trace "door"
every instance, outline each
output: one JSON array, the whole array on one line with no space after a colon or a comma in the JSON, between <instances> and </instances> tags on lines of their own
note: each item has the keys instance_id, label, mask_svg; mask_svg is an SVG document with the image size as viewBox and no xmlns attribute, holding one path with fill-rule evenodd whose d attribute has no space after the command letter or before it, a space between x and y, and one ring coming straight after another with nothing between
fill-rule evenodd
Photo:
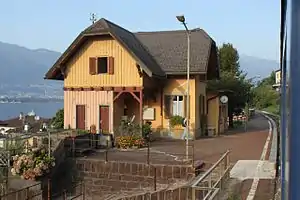
<instances>
[{"instance_id":1,"label":"door","mask_svg":"<svg viewBox=\"0 0 300 200\"><path fill-rule=\"evenodd\" d=\"M78 129L85 130L86 126L85 128L85 105L76 105L76 129Z\"/></svg>"},{"instance_id":2,"label":"door","mask_svg":"<svg viewBox=\"0 0 300 200\"><path fill-rule=\"evenodd\" d=\"M101 131L105 133L108 133L109 131L109 106L100 106L99 109L99 126Z\"/></svg>"}]
</instances>

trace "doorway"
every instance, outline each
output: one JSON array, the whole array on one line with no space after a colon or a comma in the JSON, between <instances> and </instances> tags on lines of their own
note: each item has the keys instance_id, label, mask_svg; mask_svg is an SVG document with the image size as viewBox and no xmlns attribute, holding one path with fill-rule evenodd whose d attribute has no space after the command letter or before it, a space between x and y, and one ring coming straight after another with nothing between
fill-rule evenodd
<instances>
[{"instance_id":1,"label":"doorway","mask_svg":"<svg viewBox=\"0 0 300 200\"><path fill-rule=\"evenodd\" d=\"M76 129L78 129L85 130L86 126L85 128L85 116L86 118L85 113L86 115L85 110L85 105L76 105Z\"/></svg>"},{"instance_id":2,"label":"doorway","mask_svg":"<svg viewBox=\"0 0 300 200\"><path fill-rule=\"evenodd\" d=\"M100 105L99 108L99 128L102 133L109 133L109 106Z\"/></svg>"}]
</instances>

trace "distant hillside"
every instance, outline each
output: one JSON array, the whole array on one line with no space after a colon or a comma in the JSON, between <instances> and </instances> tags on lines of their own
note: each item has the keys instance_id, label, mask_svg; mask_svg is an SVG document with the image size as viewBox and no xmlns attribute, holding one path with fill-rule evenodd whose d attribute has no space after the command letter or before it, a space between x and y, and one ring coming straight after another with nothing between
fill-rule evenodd
<instances>
[{"instance_id":1,"label":"distant hillside","mask_svg":"<svg viewBox=\"0 0 300 200\"><path fill-rule=\"evenodd\" d=\"M0 42L0 68L3 73L0 73L0 84L38 84L46 82L43 79L45 73L48 69L56 60L59 57L60 53L44 49L31 50L17 45L9 44Z\"/></svg>"},{"instance_id":2,"label":"distant hillside","mask_svg":"<svg viewBox=\"0 0 300 200\"><path fill-rule=\"evenodd\" d=\"M15 90L24 92L29 93L33 90L35 92L39 92L44 89L51 91L53 87L48 86L53 84L58 86L53 88L61 90L62 82L54 81L49 81L43 80L44 74L52 65L57 59L61 53L44 49L38 49L34 50L23 47L17 45L0 42L0 68L2 73L0 73L0 94L4 94L2 92ZM271 71L279 68L277 61L268 60L250 56L244 55L240 55L240 65L243 70L248 73L248 78L259 74L262 78L269 75ZM32 87L34 86L26 87L29 85L42 85L38 87ZM6 85L4 90L3 85ZM19 86L25 86L25 88Z\"/></svg>"},{"instance_id":3,"label":"distant hillside","mask_svg":"<svg viewBox=\"0 0 300 200\"><path fill-rule=\"evenodd\" d=\"M269 76L272 71L275 70L279 69L279 64L277 61L264 59L256 57L244 55L240 55L240 66L243 71L247 72L247 75L249 78L254 76L259 75L263 78Z\"/></svg>"}]
</instances>

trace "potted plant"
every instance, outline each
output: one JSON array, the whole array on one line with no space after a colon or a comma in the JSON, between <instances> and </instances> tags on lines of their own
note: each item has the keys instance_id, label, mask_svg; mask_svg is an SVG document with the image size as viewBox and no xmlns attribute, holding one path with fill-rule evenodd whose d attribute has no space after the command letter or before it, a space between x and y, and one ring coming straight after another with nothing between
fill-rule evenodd
<instances>
[{"instance_id":1,"label":"potted plant","mask_svg":"<svg viewBox=\"0 0 300 200\"><path fill-rule=\"evenodd\" d=\"M179 139L181 139L183 134L184 134L184 130L182 125L184 118L182 116L176 115L171 117L169 123L170 123L171 131L172 138Z\"/></svg>"},{"instance_id":2,"label":"potted plant","mask_svg":"<svg viewBox=\"0 0 300 200\"><path fill-rule=\"evenodd\" d=\"M184 119L182 116L176 115L171 117L169 123L170 121L170 126L175 129L181 129L182 127L182 123Z\"/></svg>"}]
</instances>

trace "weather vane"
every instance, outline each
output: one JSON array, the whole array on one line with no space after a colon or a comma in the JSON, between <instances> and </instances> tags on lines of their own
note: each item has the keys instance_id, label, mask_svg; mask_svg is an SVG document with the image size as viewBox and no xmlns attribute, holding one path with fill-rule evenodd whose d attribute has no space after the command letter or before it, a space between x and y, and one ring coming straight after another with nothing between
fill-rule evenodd
<instances>
[{"instance_id":1,"label":"weather vane","mask_svg":"<svg viewBox=\"0 0 300 200\"><path fill-rule=\"evenodd\" d=\"M90 16L90 22L91 20L93 24L97 21L96 16L96 14L95 13L91 13Z\"/></svg>"}]
</instances>

